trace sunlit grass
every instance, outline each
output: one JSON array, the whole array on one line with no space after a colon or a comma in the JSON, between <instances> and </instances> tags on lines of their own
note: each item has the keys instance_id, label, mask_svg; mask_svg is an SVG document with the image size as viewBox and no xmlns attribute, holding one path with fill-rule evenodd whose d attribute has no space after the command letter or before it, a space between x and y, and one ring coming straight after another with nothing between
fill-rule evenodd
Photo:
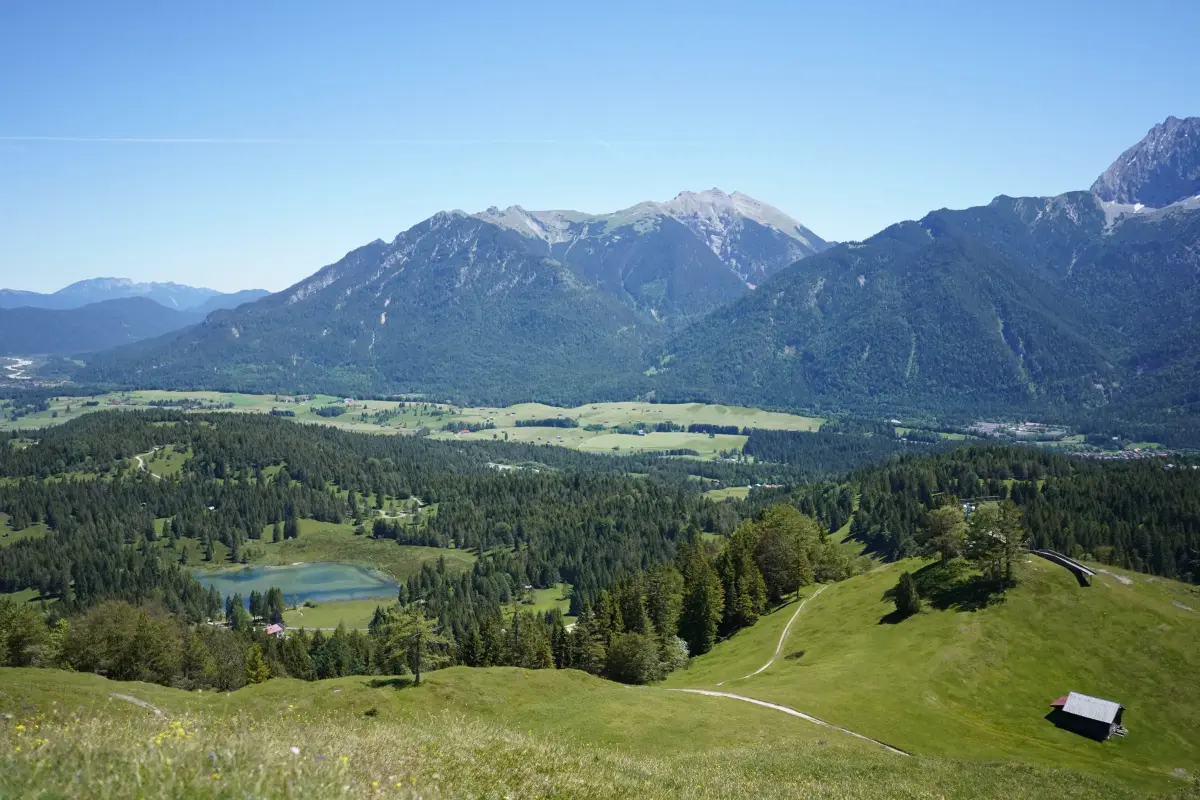
<instances>
[{"instance_id":1,"label":"sunlit grass","mask_svg":"<svg viewBox=\"0 0 1200 800\"><path fill-rule=\"evenodd\" d=\"M312 683L274 681L229 695L201 694L48 671L3 669L0 729L0 797L124 798L128 797L311 798L357 797L804 798L1133 798L1139 795L1088 776L1021 766L905 758L822 730L784 715L734 702L652 689L626 689L578 673L457 669L433 674L420 689L362 678Z\"/></svg>"}]
</instances>

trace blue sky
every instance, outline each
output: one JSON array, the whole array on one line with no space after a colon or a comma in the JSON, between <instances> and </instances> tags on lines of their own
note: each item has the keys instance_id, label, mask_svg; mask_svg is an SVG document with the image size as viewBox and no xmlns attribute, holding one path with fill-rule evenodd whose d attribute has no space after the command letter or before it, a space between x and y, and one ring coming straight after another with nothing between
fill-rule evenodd
<instances>
[{"instance_id":1,"label":"blue sky","mask_svg":"<svg viewBox=\"0 0 1200 800\"><path fill-rule=\"evenodd\" d=\"M1195 44L1200 2L808 3L400 3L24 2L0 0L0 286L47 291L92 275L178 281L221 289L285 287L369 240L392 236L442 208L479 210L491 205L605 211L714 186L746 193L783 209L828 239L856 239L935 208L984 204L997 194L1052 194L1087 186L1118 154L1166 116L1200 115L1200 65Z\"/></svg>"}]
</instances>

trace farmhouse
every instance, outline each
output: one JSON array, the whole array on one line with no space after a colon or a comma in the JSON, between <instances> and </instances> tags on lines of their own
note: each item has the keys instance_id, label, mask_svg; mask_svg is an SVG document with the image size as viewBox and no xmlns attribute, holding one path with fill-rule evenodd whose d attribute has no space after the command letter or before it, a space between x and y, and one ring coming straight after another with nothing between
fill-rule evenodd
<instances>
[{"instance_id":1,"label":"farmhouse","mask_svg":"<svg viewBox=\"0 0 1200 800\"><path fill-rule=\"evenodd\" d=\"M1114 735L1123 736L1127 733L1121 724L1124 708L1118 703L1070 691L1068 695L1059 698L1052 703L1053 710L1048 718L1057 726L1091 738L1103 741Z\"/></svg>"},{"instance_id":2,"label":"farmhouse","mask_svg":"<svg viewBox=\"0 0 1200 800\"><path fill-rule=\"evenodd\" d=\"M279 638L283 636L285 628L282 624L272 624L266 627L265 632L266 636L273 636Z\"/></svg>"}]
</instances>

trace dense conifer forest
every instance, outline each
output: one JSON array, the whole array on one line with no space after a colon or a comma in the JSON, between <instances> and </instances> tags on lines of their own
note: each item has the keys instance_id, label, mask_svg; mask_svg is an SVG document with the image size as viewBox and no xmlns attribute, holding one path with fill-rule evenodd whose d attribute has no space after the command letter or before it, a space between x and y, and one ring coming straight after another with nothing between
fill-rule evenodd
<instances>
[{"instance_id":1,"label":"dense conifer forest","mask_svg":"<svg viewBox=\"0 0 1200 800\"><path fill-rule=\"evenodd\" d=\"M1197 460L1178 457L1105 462L1062 456L1033 448L970 446L931 456L906 458L886 465L864 468L850 477L849 483L857 488L859 503L850 532L871 550L890 560L918 553L918 534L927 524L928 512L942 505L980 498L1010 499L1023 512L1022 519L1033 547L1050 548L1078 557L1195 583L1200 581L1200 471Z\"/></svg>"},{"instance_id":2,"label":"dense conifer forest","mask_svg":"<svg viewBox=\"0 0 1200 800\"><path fill-rule=\"evenodd\" d=\"M63 666L173 685L227 689L281 675L306 678L417 671L447 664L573 667L636 684L659 679L811 583L838 581L870 568L871 561L835 541L831 533L845 528L878 559L949 552L937 531L968 500L1012 501L1004 513L1031 545L1191 582L1200 579L1200 471L1184 458L1101 464L1026 447L970 446L931 454L872 429L815 434L748 431L747 459L696 460L660 457L589 455L558 447L357 434L260 415L188 414L162 410L87 415L26 437L0 439L0 509L14 533L40 526L44 533L0 547L0 594L34 590L52 604L0 601L0 664ZM297 520L355 524L364 537L472 552L477 560L465 572L438 559L401 583L396 605L381 604L368 631L294 632L283 638L267 637L262 627L280 619L282 598L273 591L244 601L204 590L190 573L180 540L195 540L207 561L219 550L234 564L259 538L299 536ZM560 611L523 612L515 601L529 588L546 588L571 584L571 629ZM167 447L187 455L177 474L160 477L140 468L137 458ZM384 497L438 507L417 524L378 515ZM702 492L711 485L769 484L739 503L709 501Z\"/></svg>"}]
</instances>

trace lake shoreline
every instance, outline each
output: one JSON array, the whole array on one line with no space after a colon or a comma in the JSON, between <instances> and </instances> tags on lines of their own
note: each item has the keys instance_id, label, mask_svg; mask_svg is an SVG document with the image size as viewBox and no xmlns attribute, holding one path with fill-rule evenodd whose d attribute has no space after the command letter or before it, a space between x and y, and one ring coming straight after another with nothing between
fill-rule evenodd
<instances>
[{"instance_id":1,"label":"lake shoreline","mask_svg":"<svg viewBox=\"0 0 1200 800\"><path fill-rule=\"evenodd\" d=\"M191 571L192 577L207 588L216 588L223 598L239 593L246 599L251 591L265 592L271 588L280 588L288 605L299 605L306 601L329 603L347 600L363 600L396 598L400 583L388 573L374 567L352 562L300 562L285 565L232 565L223 569L210 569L198 568Z\"/></svg>"}]
</instances>

